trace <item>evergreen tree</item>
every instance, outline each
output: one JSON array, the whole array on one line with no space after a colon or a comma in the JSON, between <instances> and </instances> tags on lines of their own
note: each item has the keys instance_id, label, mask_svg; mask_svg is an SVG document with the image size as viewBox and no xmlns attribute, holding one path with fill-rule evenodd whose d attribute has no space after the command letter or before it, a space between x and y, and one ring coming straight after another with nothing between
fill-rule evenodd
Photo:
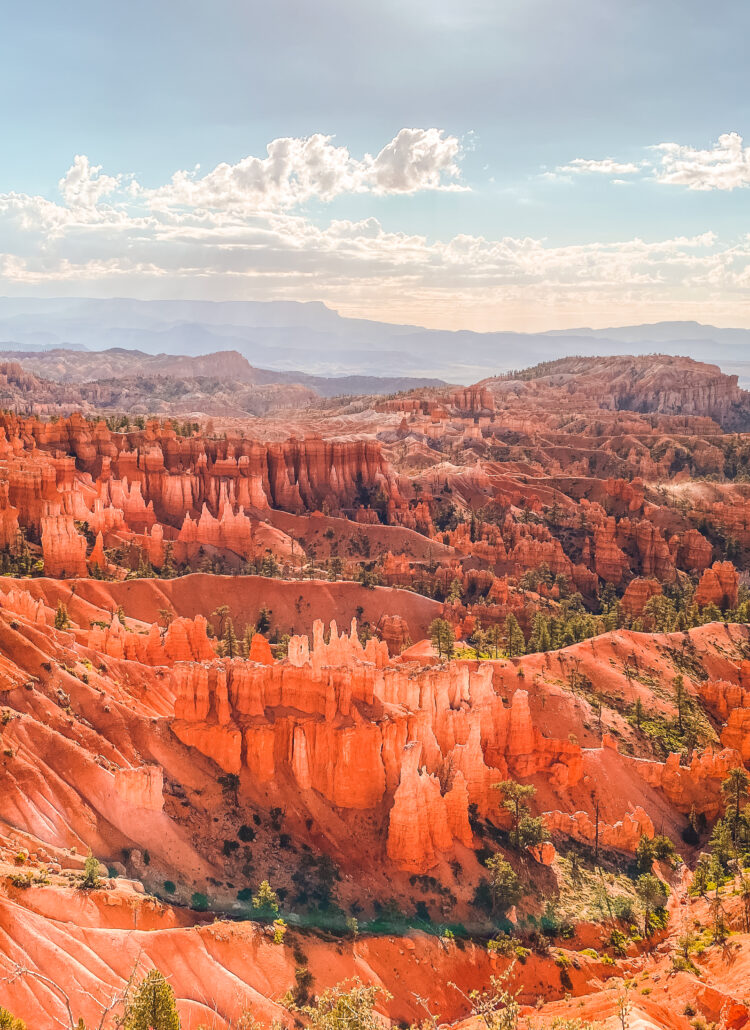
<instances>
[{"instance_id":1,"label":"evergreen tree","mask_svg":"<svg viewBox=\"0 0 750 1030\"><path fill-rule=\"evenodd\" d=\"M269 918L278 916L280 911L278 896L271 886L268 880L263 880L259 885L257 893L253 896L252 901L253 908L258 916Z\"/></svg>"},{"instance_id":2,"label":"evergreen tree","mask_svg":"<svg viewBox=\"0 0 750 1030\"><path fill-rule=\"evenodd\" d=\"M92 889L99 886L99 861L95 857L90 848L84 866L84 878L82 884L84 888Z\"/></svg>"},{"instance_id":3,"label":"evergreen tree","mask_svg":"<svg viewBox=\"0 0 750 1030\"><path fill-rule=\"evenodd\" d=\"M522 630L514 614L512 612L507 615L505 626L505 634L506 650L510 658L524 654L526 650L526 641Z\"/></svg>"},{"instance_id":4,"label":"evergreen tree","mask_svg":"<svg viewBox=\"0 0 750 1030\"><path fill-rule=\"evenodd\" d=\"M347 990L340 986L327 989L316 998L314 1004L301 1006L293 1004L292 1009L301 1013L312 1030L378 1030L382 1024L374 1011L375 1000L380 989L373 985L362 985L360 981L355 979L352 986Z\"/></svg>"},{"instance_id":5,"label":"evergreen tree","mask_svg":"<svg viewBox=\"0 0 750 1030\"><path fill-rule=\"evenodd\" d=\"M674 677L672 682L675 692L675 702L677 707L678 721L678 726L680 734L684 734L684 721L683 716L686 703L686 698L684 678L680 673Z\"/></svg>"},{"instance_id":6,"label":"evergreen tree","mask_svg":"<svg viewBox=\"0 0 750 1030\"><path fill-rule=\"evenodd\" d=\"M540 611L535 616L531 635L528 644L529 652L542 652L551 650L552 646L549 623L547 619Z\"/></svg>"},{"instance_id":7,"label":"evergreen tree","mask_svg":"<svg viewBox=\"0 0 750 1030\"><path fill-rule=\"evenodd\" d=\"M452 626L447 620L440 618L436 618L430 625L429 630L430 638L434 647L437 652L440 659L449 659L453 656L455 641L455 635Z\"/></svg>"},{"instance_id":8,"label":"evergreen tree","mask_svg":"<svg viewBox=\"0 0 750 1030\"><path fill-rule=\"evenodd\" d=\"M269 633L271 626L271 622L272 610L265 605L263 605L259 612L256 624L256 631L261 634L266 635Z\"/></svg>"},{"instance_id":9,"label":"evergreen tree","mask_svg":"<svg viewBox=\"0 0 750 1030\"><path fill-rule=\"evenodd\" d=\"M499 651L503 641L503 634L501 628L498 624L492 624L486 632L486 641L495 659L499 658Z\"/></svg>"},{"instance_id":10,"label":"evergreen tree","mask_svg":"<svg viewBox=\"0 0 750 1030\"><path fill-rule=\"evenodd\" d=\"M253 637L255 634L255 630L253 626L248 624L245 628L240 646L240 652L245 659L249 657Z\"/></svg>"},{"instance_id":11,"label":"evergreen tree","mask_svg":"<svg viewBox=\"0 0 750 1030\"><path fill-rule=\"evenodd\" d=\"M502 806L510 812L513 820L512 840L515 847L519 848L521 844L521 821L528 816L528 806L526 802L534 797L537 789L532 785L524 785L512 780L505 780L492 786L503 794Z\"/></svg>"},{"instance_id":12,"label":"evergreen tree","mask_svg":"<svg viewBox=\"0 0 750 1030\"><path fill-rule=\"evenodd\" d=\"M716 861L719 874L727 869L733 856L734 850L730 820L725 818L717 821L713 829L709 843L712 856Z\"/></svg>"},{"instance_id":13,"label":"evergreen tree","mask_svg":"<svg viewBox=\"0 0 750 1030\"><path fill-rule=\"evenodd\" d=\"M59 630L67 630L71 625L66 605L62 601L58 601L55 615L54 624L55 628Z\"/></svg>"},{"instance_id":14,"label":"evergreen tree","mask_svg":"<svg viewBox=\"0 0 750 1030\"><path fill-rule=\"evenodd\" d=\"M476 659L480 659L486 646L486 635L479 624L469 638L469 642L473 650Z\"/></svg>"},{"instance_id":15,"label":"evergreen tree","mask_svg":"<svg viewBox=\"0 0 750 1030\"><path fill-rule=\"evenodd\" d=\"M644 910L644 923L645 933L648 937L650 931L650 918L653 912L665 906L667 899L667 890L663 882L651 873L643 873L636 882L636 891Z\"/></svg>"},{"instance_id":16,"label":"evergreen tree","mask_svg":"<svg viewBox=\"0 0 750 1030\"><path fill-rule=\"evenodd\" d=\"M265 577L276 577L280 574L278 562L273 554L269 552L262 560L260 574Z\"/></svg>"},{"instance_id":17,"label":"evergreen tree","mask_svg":"<svg viewBox=\"0 0 750 1030\"><path fill-rule=\"evenodd\" d=\"M729 772L722 784L721 789L727 803L727 818L731 825L731 832L732 840L736 842L741 822L741 809L742 801L747 798L750 784L750 777L743 767L734 767Z\"/></svg>"},{"instance_id":18,"label":"evergreen tree","mask_svg":"<svg viewBox=\"0 0 750 1030\"><path fill-rule=\"evenodd\" d=\"M718 879L715 884L714 893L711 899L710 908L712 924L712 936L715 943L723 943L726 939L728 932L728 928L726 922L726 915L720 892L720 885Z\"/></svg>"},{"instance_id":19,"label":"evergreen tree","mask_svg":"<svg viewBox=\"0 0 750 1030\"><path fill-rule=\"evenodd\" d=\"M159 621L161 625L160 632L162 642L174 618L174 613L169 609L159 609L158 611ZM120 620L124 626L124 621L121 616Z\"/></svg>"},{"instance_id":20,"label":"evergreen tree","mask_svg":"<svg viewBox=\"0 0 750 1030\"><path fill-rule=\"evenodd\" d=\"M165 553L164 562L161 571L162 578L174 578L179 574L174 560L173 549L173 545L172 541L168 541L165 547Z\"/></svg>"},{"instance_id":21,"label":"evergreen tree","mask_svg":"<svg viewBox=\"0 0 750 1030\"><path fill-rule=\"evenodd\" d=\"M223 636L222 635L220 646L220 653L222 657L226 657L232 659L236 657L240 654L240 645L238 641L233 627L233 623L231 617L227 621Z\"/></svg>"},{"instance_id":22,"label":"evergreen tree","mask_svg":"<svg viewBox=\"0 0 750 1030\"><path fill-rule=\"evenodd\" d=\"M122 1030L180 1030L180 1021L176 1007L174 992L161 973L156 969L151 969L136 990L132 1001L127 1005Z\"/></svg>"},{"instance_id":23,"label":"evergreen tree","mask_svg":"<svg viewBox=\"0 0 750 1030\"><path fill-rule=\"evenodd\" d=\"M226 619L230 616L230 609L228 605L221 605L211 612L211 616L218 618L218 625L217 636L222 640L224 633Z\"/></svg>"},{"instance_id":24,"label":"evergreen tree","mask_svg":"<svg viewBox=\"0 0 750 1030\"><path fill-rule=\"evenodd\" d=\"M485 863L490 873L490 889L493 906L493 912L498 911L503 914L521 898L521 889L518 877L510 864L498 852L487 859Z\"/></svg>"}]
</instances>

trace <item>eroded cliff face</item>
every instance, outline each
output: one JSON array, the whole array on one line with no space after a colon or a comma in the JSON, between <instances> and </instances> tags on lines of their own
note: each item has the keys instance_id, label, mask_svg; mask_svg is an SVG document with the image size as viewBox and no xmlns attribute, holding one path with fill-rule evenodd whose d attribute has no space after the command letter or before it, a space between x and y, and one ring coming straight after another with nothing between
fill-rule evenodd
<instances>
[{"instance_id":1,"label":"eroded cliff face","mask_svg":"<svg viewBox=\"0 0 750 1030\"><path fill-rule=\"evenodd\" d=\"M585 749L573 741L543 734L535 723L526 689L519 688L516 667L509 663L449 663L446 667L422 668L389 659L386 647L371 640L363 649L353 625L350 634L339 637L335 624L326 643L322 623L316 623L312 645L303 636L291 639L288 659L262 666L227 660L206 665L178 664L174 671L177 693L173 731L181 741L209 756L226 772L240 776L243 790L253 793L259 785L291 783L301 802L314 811L311 792L338 809L365 811L382 818L387 857L400 869L423 874L460 846L471 847L473 839L468 812L504 822L496 785L507 778L542 779L557 799L590 791L599 764L615 762L625 775L639 783L644 804L654 804L649 787L663 795L680 812L701 811L713 818L721 809L721 783L730 768L740 762L743 746L730 745L720 753L695 754L691 765L683 769L676 754L661 764L620 755L611 735L605 733L598 747ZM600 827L600 845L634 853L641 835L654 836L653 824L643 807L622 800L608 799ZM582 840L593 840L592 813L554 810L544 816L550 831ZM549 689L536 677L537 706Z\"/></svg>"},{"instance_id":2,"label":"eroded cliff face","mask_svg":"<svg viewBox=\"0 0 750 1030\"><path fill-rule=\"evenodd\" d=\"M642 837L665 831L677 839L691 810L712 818L723 809L722 781L733 765L750 761L748 627L714 624L686 634L654 635L618 631L552 654L526 655L523 659L429 665L390 656L385 642L359 640L356 624L341 634L335 625L290 639L287 657L277 660L261 634L252 638L247 659L218 658L204 619L175 617L166 629L133 617L141 605L136 594L128 611L112 616L111 584L80 580L82 595L48 579L33 582L37 597L7 579L0 584L0 647L2 651L2 760L0 764L0 836L53 868L80 870L88 846L111 865L129 856L126 872L155 886L169 879L188 902L195 889L219 894L224 882L236 884L267 875L282 884L292 847L302 843L336 859L348 899L362 898L369 891L410 891L409 877L434 877L436 883L453 885L451 863L460 865L468 898L484 874L477 857L488 824L501 833L510 825L495 784L509 777L538 788L531 811L542 816L549 837L527 855L537 876L555 875L556 851L572 839L610 852L633 853ZM690 762L625 754L639 739L614 702L626 712L636 696L649 697L638 676L667 682L681 664L688 669L684 683L720 726L721 744L695 751ZM243 875L234 851L222 849L241 821L254 828L252 872ZM281 853L273 827L261 828L270 811L283 812L289 841ZM71 626L53 629L59 590L70 596ZM186 910L165 907L139 915L149 927Z\"/></svg>"},{"instance_id":3,"label":"eroded cliff face","mask_svg":"<svg viewBox=\"0 0 750 1030\"><path fill-rule=\"evenodd\" d=\"M609 357L568 357L539 367L537 375L517 383L487 380L482 385L492 388L494 393L548 393L550 402L556 394L569 407L585 410L591 407L668 415L701 416L713 419L728 429L745 428L750 417L750 395L738 387L738 376L723 374L718 366L669 355L653 355L646 358L625 356Z\"/></svg>"},{"instance_id":4,"label":"eroded cliff face","mask_svg":"<svg viewBox=\"0 0 750 1030\"><path fill-rule=\"evenodd\" d=\"M75 656L97 656L85 685L71 671L51 676L37 664L13 674L9 699L26 700L21 685L32 671L57 696L56 678L64 694L132 691L135 727L144 701L170 725L173 738L218 766L221 774L237 774L240 792L255 804L292 803L300 825L308 819L337 825L339 854L355 849L360 816L368 818L372 854L408 872L426 872L475 843L469 813L502 825L505 819L495 784L508 777L540 784L540 808L552 832L587 839L592 816L591 787L612 762L639 789L606 797L601 813L602 842L631 851L648 823L635 809L654 810L656 791L681 813L695 808L713 815L720 809L720 779L748 746L737 713L745 710L746 663L724 661L702 689L713 710L726 715L725 753L695 757L691 766L634 759L613 749L610 728L600 740L573 740L569 732L581 725L574 696L559 692L557 668L535 655L516 662L454 662L435 667L389 657L387 645L370 638L363 647L353 626L345 635L316 623L311 641L301 635L290 640L287 658L276 660L260 634L252 640L248 659L219 659L202 618L174 618L168 628L122 621L119 615L59 633L51 629L56 603L11 587L0 596L0 614L20 628L9 632L9 647L23 663L30 660L13 640L25 635L54 644L66 669L82 668ZM635 644L604 641L555 656L559 670L608 668L608 653L625 667ZM118 796L143 794L141 807L157 810L159 789L147 768L115 758L111 790ZM28 714L5 729L6 740L38 732ZM69 749L54 743L54 731L44 751L50 758ZM570 806L570 798L589 799L581 817ZM106 754L110 745L98 743L94 750ZM620 671L616 683L633 683ZM123 684L114 691L108 676Z\"/></svg>"},{"instance_id":5,"label":"eroded cliff face","mask_svg":"<svg viewBox=\"0 0 750 1030\"><path fill-rule=\"evenodd\" d=\"M316 436L265 444L238 433L226 438L178 437L173 429L155 420L148 423L145 430L126 434L111 433L103 422L91 423L76 415L53 424L6 418L6 433L24 440L31 438L34 446L44 453L58 449L73 456L78 469L105 484L113 480L109 498L115 506L120 499L117 480L140 492L146 506L152 505L159 520L179 527L187 514L198 518L204 506L216 518L225 504L259 512L271 506L294 512L311 511L325 507L334 512L367 503L379 493L387 500L400 501L397 478L388 465L377 442L365 439L329 441Z\"/></svg>"}]
</instances>

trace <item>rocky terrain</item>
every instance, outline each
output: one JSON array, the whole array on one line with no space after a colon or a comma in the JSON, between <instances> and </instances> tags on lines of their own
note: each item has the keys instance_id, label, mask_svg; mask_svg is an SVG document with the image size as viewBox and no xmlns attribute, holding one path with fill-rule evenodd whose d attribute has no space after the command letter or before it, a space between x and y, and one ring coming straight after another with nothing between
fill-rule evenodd
<instances>
[{"instance_id":1,"label":"rocky terrain","mask_svg":"<svg viewBox=\"0 0 750 1030\"><path fill-rule=\"evenodd\" d=\"M316 1021L306 1007L337 986L375 985L374 1008L393 1025L614 1026L742 1028L750 1016L750 576L750 396L716 367L677 357L567 358L462 387L424 385L400 394L323 400L306 385L243 380L239 363L221 387L204 363L112 355L106 378L91 379L90 356L49 352L1 369L0 462L0 1005L33 1027L116 1025L128 983L155 965L168 979L184 1027L243 1027ZM166 383L186 388L172 410L148 406L148 391L165 403Z\"/></svg>"}]
</instances>

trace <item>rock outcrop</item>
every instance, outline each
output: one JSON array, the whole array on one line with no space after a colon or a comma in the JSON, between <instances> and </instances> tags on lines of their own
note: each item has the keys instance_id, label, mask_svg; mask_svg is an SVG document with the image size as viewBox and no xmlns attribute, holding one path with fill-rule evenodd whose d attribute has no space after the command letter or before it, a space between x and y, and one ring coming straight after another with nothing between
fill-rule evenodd
<instances>
[{"instance_id":1,"label":"rock outcrop","mask_svg":"<svg viewBox=\"0 0 750 1030\"><path fill-rule=\"evenodd\" d=\"M727 609L736 607L738 598L739 576L732 562L716 562L703 572L695 594L695 602L701 606L713 604L723 611Z\"/></svg>"}]
</instances>

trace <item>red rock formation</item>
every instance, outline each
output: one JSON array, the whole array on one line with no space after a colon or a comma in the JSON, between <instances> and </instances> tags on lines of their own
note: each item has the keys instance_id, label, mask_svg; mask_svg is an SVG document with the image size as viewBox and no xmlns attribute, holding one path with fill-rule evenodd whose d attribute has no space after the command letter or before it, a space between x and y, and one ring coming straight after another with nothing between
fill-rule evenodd
<instances>
[{"instance_id":1,"label":"red rock formation","mask_svg":"<svg viewBox=\"0 0 750 1030\"><path fill-rule=\"evenodd\" d=\"M102 533L98 531L94 546L88 557L88 562L90 567L97 567L103 571L106 566L106 559L104 551L104 545Z\"/></svg>"},{"instance_id":2,"label":"red rock formation","mask_svg":"<svg viewBox=\"0 0 750 1030\"><path fill-rule=\"evenodd\" d=\"M11 504L9 498L9 482L0 480L0 548L7 548L15 545L17 539L19 527L18 518L18 509Z\"/></svg>"},{"instance_id":3,"label":"red rock formation","mask_svg":"<svg viewBox=\"0 0 750 1030\"><path fill-rule=\"evenodd\" d=\"M274 660L269 643L265 637L259 633L255 633L252 637L248 657L251 662L266 665L272 665Z\"/></svg>"},{"instance_id":4,"label":"red rock formation","mask_svg":"<svg viewBox=\"0 0 750 1030\"><path fill-rule=\"evenodd\" d=\"M679 547L680 557L680 563L683 568L690 570L694 569L701 572L711 564L712 546L704 536L696 530L690 528L681 538Z\"/></svg>"},{"instance_id":5,"label":"red rock formation","mask_svg":"<svg viewBox=\"0 0 750 1030\"><path fill-rule=\"evenodd\" d=\"M91 650L116 658L122 658L150 665L166 665L185 661L199 662L214 659L217 653L207 635L207 620L199 615L195 619L177 618L172 621L164 633L154 623L146 634L129 632L115 613L108 627L96 624L87 631L86 643Z\"/></svg>"},{"instance_id":6,"label":"red rock formation","mask_svg":"<svg viewBox=\"0 0 750 1030\"><path fill-rule=\"evenodd\" d=\"M621 583L630 566L627 556L616 543L616 524L614 518L610 518L603 527L596 530L594 536L594 567L597 574L600 578L617 586Z\"/></svg>"},{"instance_id":7,"label":"red rock formation","mask_svg":"<svg viewBox=\"0 0 750 1030\"><path fill-rule=\"evenodd\" d=\"M387 644L390 655L398 655L412 643L407 624L400 615L384 615L377 627L378 637Z\"/></svg>"},{"instance_id":8,"label":"red rock formation","mask_svg":"<svg viewBox=\"0 0 750 1030\"><path fill-rule=\"evenodd\" d=\"M442 795L438 778L419 768L422 746L418 741L413 741L404 748L399 785L395 793L389 821L387 848L388 857L399 867L408 871L419 872L434 865L440 852L449 852L453 843L453 834L449 826L447 801ZM470 843L471 832L468 826L468 812L463 812ZM461 782L460 787L466 793L465 783Z\"/></svg>"},{"instance_id":9,"label":"red rock formation","mask_svg":"<svg viewBox=\"0 0 750 1030\"><path fill-rule=\"evenodd\" d=\"M695 603L701 606L713 604L723 610L736 607L738 598L739 576L732 562L716 562L709 568L704 571L695 594Z\"/></svg>"},{"instance_id":10,"label":"red rock formation","mask_svg":"<svg viewBox=\"0 0 750 1030\"><path fill-rule=\"evenodd\" d=\"M621 602L622 611L630 618L636 618L641 615L646 604L650 598L662 593L662 588L658 581L638 578L630 582L626 589Z\"/></svg>"},{"instance_id":11,"label":"red rock formation","mask_svg":"<svg viewBox=\"0 0 750 1030\"><path fill-rule=\"evenodd\" d=\"M631 812L627 812L621 821L611 824L600 822L598 827L600 848L609 848L634 854L642 836L653 838L655 830L651 820L642 808L637 807ZM592 845L596 837L596 824L588 812L580 811L571 814L557 811L544 813L545 824L550 832L563 835Z\"/></svg>"},{"instance_id":12,"label":"red rock formation","mask_svg":"<svg viewBox=\"0 0 750 1030\"><path fill-rule=\"evenodd\" d=\"M41 521L42 531L41 535L42 549L46 574L53 577L77 576L84 577L89 574L86 559L86 539L76 530L72 516L61 514L43 515Z\"/></svg>"},{"instance_id":13,"label":"red rock formation","mask_svg":"<svg viewBox=\"0 0 750 1030\"><path fill-rule=\"evenodd\" d=\"M315 791L338 808L376 810L387 792L396 791L399 799L389 851L405 869L429 868L449 840L468 841L468 805L474 802L484 813L497 808L497 797L491 785L511 772L524 777L546 770L556 785L573 786L582 776L580 747L571 743L543 737L532 723L526 691L516 691L508 711L490 687L488 665L474 673L459 665L419 672L388 665L385 645L370 640L363 650L353 625L351 635L339 637L334 623L325 642L322 624L316 622L312 647L304 636L290 640L287 660L269 667L238 660L199 667L180 663L174 669L178 692L173 729L179 739L212 758L225 772L238 773L247 768L255 782L268 782L289 771L302 791ZM407 829L414 807L430 809L422 828ZM421 749L406 750L410 760L404 770L404 746L417 731ZM482 721L471 716L472 705L487 712ZM426 845L420 860L413 842L418 838ZM364 713L381 711L384 715L374 721ZM440 788L449 774L447 790ZM273 722L265 721L274 710Z\"/></svg>"}]
</instances>

